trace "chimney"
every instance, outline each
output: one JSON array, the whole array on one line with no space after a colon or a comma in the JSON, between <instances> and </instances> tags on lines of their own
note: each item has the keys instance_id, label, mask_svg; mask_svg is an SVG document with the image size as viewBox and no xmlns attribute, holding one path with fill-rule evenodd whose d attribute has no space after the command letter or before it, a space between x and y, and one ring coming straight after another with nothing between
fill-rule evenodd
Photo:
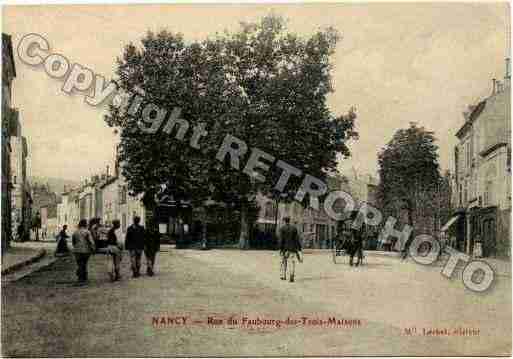
<instances>
[{"instance_id":1,"label":"chimney","mask_svg":"<svg viewBox=\"0 0 513 359\"><path fill-rule=\"evenodd\" d=\"M107 165L106 168L106 176L108 179L109 175L109 168L110 170L109 165Z\"/></svg>"},{"instance_id":2,"label":"chimney","mask_svg":"<svg viewBox=\"0 0 513 359\"><path fill-rule=\"evenodd\" d=\"M492 94L493 96L496 92L496 82L497 82L495 78L492 79L493 83Z\"/></svg>"}]
</instances>

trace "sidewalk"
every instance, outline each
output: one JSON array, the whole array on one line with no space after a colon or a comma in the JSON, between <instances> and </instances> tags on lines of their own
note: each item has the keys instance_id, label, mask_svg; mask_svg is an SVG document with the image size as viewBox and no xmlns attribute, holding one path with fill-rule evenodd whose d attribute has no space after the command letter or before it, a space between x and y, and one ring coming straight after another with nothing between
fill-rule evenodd
<instances>
[{"instance_id":1,"label":"sidewalk","mask_svg":"<svg viewBox=\"0 0 513 359\"><path fill-rule=\"evenodd\" d=\"M54 262L56 259L53 255L56 246L55 242L51 243L37 242L11 242L11 247L2 256L1 268L2 282L8 282L15 281L41 268Z\"/></svg>"},{"instance_id":2,"label":"sidewalk","mask_svg":"<svg viewBox=\"0 0 513 359\"><path fill-rule=\"evenodd\" d=\"M1 274L4 275L11 273L39 260L46 255L46 249L42 248L33 248L25 246L21 246L20 243L11 243L11 247L2 255L1 268Z\"/></svg>"}]
</instances>

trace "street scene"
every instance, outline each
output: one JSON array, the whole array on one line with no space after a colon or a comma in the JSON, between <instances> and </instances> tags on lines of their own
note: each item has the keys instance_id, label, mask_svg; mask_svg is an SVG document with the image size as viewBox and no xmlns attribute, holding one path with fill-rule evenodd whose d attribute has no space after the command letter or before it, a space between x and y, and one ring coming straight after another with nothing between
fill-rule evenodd
<instances>
[{"instance_id":1,"label":"street scene","mask_svg":"<svg viewBox=\"0 0 513 359\"><path fill-rule=\"evenodd\" d=\"M510 351L511 315L511 273L499 276L496 286L487 296L469 294L457 279L448 280L440 276L440 267L425 267L384 255L369 256L366 266L349 270L346 264L334 265L325 252L306 253L296 284L280 281L276 274L279 269L279 253L264 251L230 251L212 250L207 257L202 252L189 250L179 251L163 248L158 258L159 270L154 278L145 276L112 284L107 275L107 259L96 256L91 260L90 286L72 289L74 263L68 258L15 282L4 293L3 355L14 356L87 356L108 357L114 353L118 356L157 356L164 352L179 356L237 356L268 355L291 356L316 355L393 355L399 352L411 355L485 355L490 352L506 354ZM241 321L243 317L286 320L289 316L302 322L295 325L228 325L230 316ZM303 316L309 320L334 318L350 321L359 321L355 324L326 325L302 324ZM455 330L459 328L477 329L479 334L449 336L427 332L436 329ZM167 318L185 317L186 323L167 324ZM223 324L208 324L208 317L225 320ZM123 273L129 277L128 261L123 261ZM408 334L407 330L416 326L416 333ZM165 318L165 324L160 324L161 318ZM159 324L152 323L158 317Z\"/></svg>"},{"instance_id":2,"label":"street scene","mask_svg":"<svg viewBox=\"0 0 513 359\"><path fill-rule=\"evenodd\" d=\"M1 340L2 354L9 357L312 356L509 356L512 350L511 251L511 54L510 11L508 3L288 4L165 4L144 5L4 6L2 36L2 279Z\"/></svg>"}]
</instances>

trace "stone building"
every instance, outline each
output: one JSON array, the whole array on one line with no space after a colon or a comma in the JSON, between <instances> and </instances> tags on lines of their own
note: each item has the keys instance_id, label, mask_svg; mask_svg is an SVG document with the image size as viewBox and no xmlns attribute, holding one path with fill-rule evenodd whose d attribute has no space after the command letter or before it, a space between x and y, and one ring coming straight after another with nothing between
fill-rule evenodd
<instances>
[{"instance_id":1,"label":"stone building","mask_svg":"<svg viewBox=\"0 0 513 359\"><path fill-rule=\"evenodd\" d=\"M295 201L290 202L278 201L262 195L258 194L256 200L260 209L256 223L258 230L262 232L277 235L278 231L284 224L284 218L289 216L291 225L295 225L302 237L304 247L318 248L327 246L328 241L336 234L336 222L331 219L322 208L318 211L308 207L304 209L303 205Z\"/></svg>"},{"instance_id":2,"label":"stone building","mask_svg":"<svg viewBox=\"0 0 513 359\"><path fill-rule=\"evenodd\" d=\"M33 183L31 186L32 210L31 209L32 217L31 223L33 227L41 218L41 207L57 207L58 202L57 198L57 194L51 190L49 184L45 184ZM38 223L39 227L33 231L32 236L36 239L40 239L40 233L39 229L42 228L42 223Z\"/></svg>"},{"instance_id":3,"label":"stone building","mask_svg":"<svg viewBox=\"0 0 513 359\"><path fill-rule=\"evenodd\" d=\"M63 193L61 195L61 202L57 206L57 226L60 230L63 225L67 225L69 231L74 231L77 227L79 220L79 191L76 189L69 189L65 188Z\"/></svg>"},{"instance_id":4,"label":"stone building","mask_svg":"<svg viewBox=\"0 0 513 359\"><path fill-rule=\"evenodd\" d=\"M40 207L41 225L41 231L43 239L51 239L55 237L58 232L58 223L57 210L58 204L51 204Z\"/></svg>"},{"instance_id":5,"label":"stone building","mask_svg":"<svg viewBox=\"0 0 513 359\"><path fill-rule=\"evenodd\" d=\"M510 256L511 220L511 116L510 83L510 64L507 58L506 65L506 73L503 81L493 80L492 94L474 106L469 106L469 111L464 113L465 123L456 133L459 143L455 148L454 157L455 170L454 181L454 200L459 208L457 220L453 221L457 229L457 248L472 255L478 242L484 256Z\"/></svg>"},{"instance_id":6,"label":"stone building","mask_svg":"<svg viewBox=\"0 0 513 359\"><path fill-rule=\"evenodd\" d=\"M22 226L21 236L18 240L26 239L29 235L31 219L31 209L32 201L27 173L27 166L28 146L26 138L22 134L22 127L20 117L20 112L17 110L13 110L13 114L10 125L10 139L11 153L10 157L11 179L11 225L16 235L12 237L18 237L19 226Z\"/></svg>"},{"instance_id":7,"label":"stone building","mask_svg":"<svg viewBox=\"0 0 513 359\"><path fill-rule=\"evenodd\" d=\"M124 240L127 229L133 222L133 217L138 215L141 219L141 224L145 226L145 210L139 196L129 196L127 184L125 178L119 174L114 177L111 177L101 186L103 201L102 200L103 212L102 222L108 225L111 225L113 220L118 219L121 225L119 233L121 240Z\"/></svg>"},{"instance_id":8,"label":"stone building","mask_svg":"<svg viewBox=\"0 0 513 359\"><path fill-rule=\"evenodd\" d=\"M262 231L267 232L276 233L284 223L283 219L288 216L291 220L291 224L295 225L303 237L303 242L306 247L317 248L326 248L337 233L337 222L329 217L323 208L316 210L308 207L304 208L302 204L294 201L286 204L282 201L277 201L259 194L257 197L257 202L260 208L260 212L257 221L257 227ZM353 169L346 175L338 174L327 179L329 191L342 190L352 195L357 207L364 202L374 204L377 184L377 180L369 175L360 175Z\"/></svg>"},{"instance_id":9,"label":"stone building","mask_svg":"<svg viewBox=\"0 0 513 359\"><path fill-rule=\"evenodd\" d=\"M12 236L11 213L11 181L10 158L11 154L10 137L10 124L13 113L12 83L16 75L16 71L13 52L11 36L6 34L2 33L2 123L1 127L2 135L1 141L2 151L1 149L2 157L1 166L2 166L1 189L1 232L1 245L2 251L6 250L9 246L9 242Z\"/></svg>"}]
</instances>

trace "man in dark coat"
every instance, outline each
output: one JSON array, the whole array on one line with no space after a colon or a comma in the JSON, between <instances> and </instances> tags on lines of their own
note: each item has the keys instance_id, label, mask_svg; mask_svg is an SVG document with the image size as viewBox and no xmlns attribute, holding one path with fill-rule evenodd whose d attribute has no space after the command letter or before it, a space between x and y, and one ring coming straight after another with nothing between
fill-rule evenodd
<instances>
[{"instance_id":1,"label":"man in dark coat","mask_svg":"<svg viewBox=\"0 0 513 359\"><path fill-rule=\"evenodd\" d=\"M158 232L148 230L145 237L144 252L146 260L147 270L147 276L154 276L154 267L157 253L160 249L160 236Z\"/></svg>"},{"instance_id":2,"label":"man in dark coat","mask_svg":"<svg viewBox=\"0 0 513 359\"><path fill-rule=\"evenodd\" d=\"M289 267L289 278L290 282L294 282L295 270L295 264L296 258L301 261L301 258L299 254L302 250L299 234L296 228L290 224L290 218L285 216L284 220L285 224L280 230L280 253L282 258L281 265L281 279L286 281L287 267ZM291 266L288 266L289 259L291 262Z\"/></svg>"},{"instance_id":3,"label":"man in dark coat","mask_svg":"<svg viewBox=\"0 0 513 359\"><path fill-rule=\"evenodd\" d=\"M125 242L125 248L129 251L131 260L131 266L134 278L139 277L140 273L141 258L145 245L145 228L140 225L140 217L135 216L133 220L134 223L128 227Z\"/></svg>"},{"instance_id":4,"label":"man in dark coat","mask_svg":"<svg viewBox=\"0 0 513 359\"><path fill-rule=\"evenodd\" d=\"M363 259L363 234L361 228L351 228L351 235L352 237L351 242L351 246L349 254L350 254L350 266L354 265L353 264L353 260L355 255L357 256L357 261L355 265L358 266L361 262Z\"/></svg>"}]
</instances>

